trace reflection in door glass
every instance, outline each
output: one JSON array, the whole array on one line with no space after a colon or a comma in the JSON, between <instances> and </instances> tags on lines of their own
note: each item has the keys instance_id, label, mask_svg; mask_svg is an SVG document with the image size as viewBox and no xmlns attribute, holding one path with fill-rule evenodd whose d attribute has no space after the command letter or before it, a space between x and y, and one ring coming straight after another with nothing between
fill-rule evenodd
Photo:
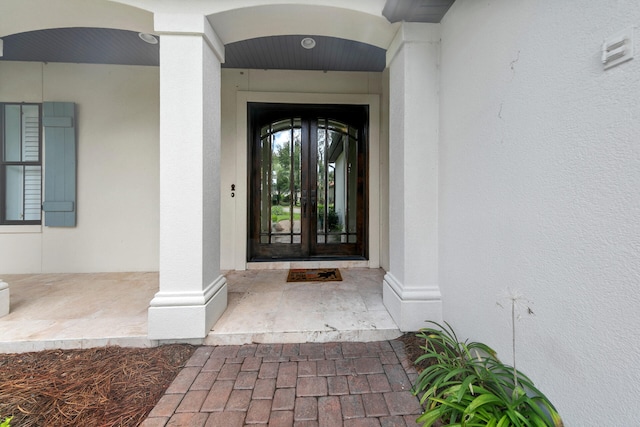
<instances>
[{"instance_id":1,"label":"reflection in door glass","mask_svg":"<svg viewBox=\"0 0 640 427\"><path fill-rule=\"evenodd\" d=\"M260 195L260 243L300 243L300 212L301 118L277 121L261 128L260 161L261 180Z\"/></svg>"},{"instance_id":2,"label":"reflection in door glass","mask_svg":"<svg viewBox=\"0 0 640 427\"><path fill-rule=\"evenodd\" d=\"M317 211L317 243L357 243L356 229L357 189L357 130L345 124L332 120L318 119L317 187L318 198Z\"/></svg>"}]
</instances>

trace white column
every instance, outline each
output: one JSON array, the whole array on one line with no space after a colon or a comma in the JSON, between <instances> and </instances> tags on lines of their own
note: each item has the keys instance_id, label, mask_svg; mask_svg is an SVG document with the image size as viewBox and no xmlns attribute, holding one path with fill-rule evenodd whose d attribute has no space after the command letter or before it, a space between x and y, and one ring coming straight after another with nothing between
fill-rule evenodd
<instances>
[{"instance_id":1,"label":"white column","mask_svg":"<svg viewBox=\"0 0 640 427\"><path fill-rule=\"evenodd\" d=\"M160 289L151 302L148 314L148 334L150 339L164 340L204 338L228 305L226 280L220 273L220 150L221 141L220 124L220 64L224 57L224 47L203 15L157 14L155 18L155 30L160 35Z\"/></svg>"},{"instance_id":2,"label":"white column","mask_svg":"<svg viewBox=\"0 0 640 427\"><path fill-rule=\"evenodd\" d=\"M438 95L439 75L438 69L439 53L439 24L403 23L387 54L387 62L389 69L390 104L389 123L389 247L390 267L383 281L383 302L402 331L415 331L426 326L425 320L442 321L442 304L438 278L438 183L439 101Z\"/></svg>"}]
</instances>

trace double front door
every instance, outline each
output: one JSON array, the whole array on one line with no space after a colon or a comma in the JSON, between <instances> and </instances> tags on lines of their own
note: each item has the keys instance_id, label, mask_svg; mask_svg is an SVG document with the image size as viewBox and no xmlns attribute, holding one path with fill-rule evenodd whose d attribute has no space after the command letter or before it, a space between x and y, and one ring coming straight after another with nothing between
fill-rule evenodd
<instances>
[{"instance_id":1,"label":"double front door","mask_svg":"<svg viewBox=\"0 0 640 427\"><path fill-rule=\"evenodd\" d=\"M249 107L250 160L249 229L248 244L249 261L333 258L338 259L366 259L367 211L367 134L368 112L367 106L267 104L251 103Z\"/></svg>"}]
</instances>

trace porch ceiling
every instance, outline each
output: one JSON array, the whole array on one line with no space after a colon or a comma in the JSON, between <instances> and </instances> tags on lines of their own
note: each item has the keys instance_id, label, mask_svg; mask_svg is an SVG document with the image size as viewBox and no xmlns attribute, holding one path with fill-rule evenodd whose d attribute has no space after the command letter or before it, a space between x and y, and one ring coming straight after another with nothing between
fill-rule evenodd
<instances>
[{"instance_id":1,"label":"porch ceiling","mask_svg":"<svg viewBox=\"0 0 640 427\"><path fill-rule=\"evenodd\" d=\"M100 28L56 28L15 34L3 38L4 44L4 54L0 60L50 62L85 63L136 65L158 65L159 57L159 44L151 45L140 39L137 32L123 30Z\"/></svg>"},{"instance_id":2,"label":"porch ceiling","mask_svg":"<svg viewBox=\"0 0 640 427\"><path fill-rule=\"evenodd\" d=\"M326 35L310 34L289 34L250 38L225 44L226 59L222 67L231 68L317 70L344 71L382 71L385 66L385 49L371 44ZM4 50L1 61L26 61L142 65L157 66L159 62L159 44L148 44L140 39L137 32L117 29L80 27L82 28L59 28L40 30L8 35L3 38ZM455 0L387 0L381 13L388 22L439 22ZM314 37L317 46L309 51L301 47L300 43L303 37Z\"/></svg>"}]
</instances>

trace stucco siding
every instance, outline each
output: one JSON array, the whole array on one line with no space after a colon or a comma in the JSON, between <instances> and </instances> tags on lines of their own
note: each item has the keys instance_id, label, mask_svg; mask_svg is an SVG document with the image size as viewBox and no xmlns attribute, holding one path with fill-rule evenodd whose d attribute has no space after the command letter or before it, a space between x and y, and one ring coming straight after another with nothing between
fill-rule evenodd
<instances>
[{"instance_id":1,"label":"stucco siding","mask_svg":"<svg viewBox=\"0 0 640 427\"><path fill-rule=\"evenodd\" d=\"M528 298L536 316L528 316L521 306L522 319L517 322L517 363L557 405L568 426L640 425L636 399L640 391L636 362L640 357L639 283L640 275L640 146L637 139L640 134L640 62L637 58L605 72L599 58L602 40L640 22L640 4L632 0L609 2L506 1L483 2L457 0L442 22L440 193L440 283L443 295L444 316L463 337L484 341L495 347L504 361L511 362L510 310L497 307L511 288Z\"/></svg>"},{"instance_id":2,"label":"stucco siding","mask_svg":"<svg viewBox=\"0 0 640 427\"><path fill-rule=\"evenodd\" d=\"M20 102L67 101L76 103L77 119L77 182L77 226L72 228L0 226L0 273L147 271L158 271L158 232L159 222L158 67L108 66L104 65L9 62L0 62L0 102Z\"/></svg>"}]
</instances>

